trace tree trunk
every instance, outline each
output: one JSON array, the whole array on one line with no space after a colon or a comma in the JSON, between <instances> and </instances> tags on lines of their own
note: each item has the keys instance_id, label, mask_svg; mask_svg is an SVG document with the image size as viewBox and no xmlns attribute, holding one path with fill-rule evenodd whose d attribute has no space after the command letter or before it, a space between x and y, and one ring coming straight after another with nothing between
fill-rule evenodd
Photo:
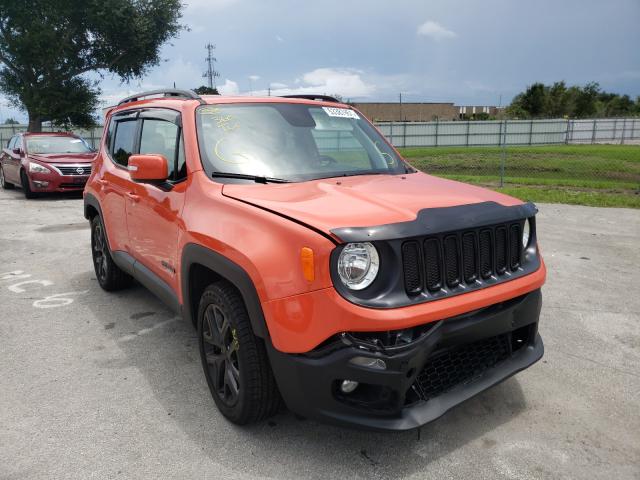
<instances>
[{"instance_id":1,"label":"tree trunk","mask_svg":"<svg viewBox=\"0 0 640 480\"><path fill-rule=\"evenodd\" d=\"M29 117L28 132L41 132L42 130L42 120L40 116L40 115L29 113Z\"/></svg>"}]
</instances>

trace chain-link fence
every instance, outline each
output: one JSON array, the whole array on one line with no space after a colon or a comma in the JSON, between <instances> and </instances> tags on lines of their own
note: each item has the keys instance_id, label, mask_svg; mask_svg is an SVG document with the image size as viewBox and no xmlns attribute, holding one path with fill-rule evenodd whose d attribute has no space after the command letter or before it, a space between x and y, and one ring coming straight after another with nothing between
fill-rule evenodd
<instances>
[{"instance_id":1,"label":"chain-link fence","mask_svg":"<svg viewBox=\"0 0 640 480\"><path fill-rule=\"evenodd\" d=\"M531 200L609 206L628 206L640 208L640 119L598 119L594 120L556 120L469 122L435 122L427 124L383 124L381 129L415 167L432 174L494 188L500 188L508 193Z\"/></svg>"}]
</instances>

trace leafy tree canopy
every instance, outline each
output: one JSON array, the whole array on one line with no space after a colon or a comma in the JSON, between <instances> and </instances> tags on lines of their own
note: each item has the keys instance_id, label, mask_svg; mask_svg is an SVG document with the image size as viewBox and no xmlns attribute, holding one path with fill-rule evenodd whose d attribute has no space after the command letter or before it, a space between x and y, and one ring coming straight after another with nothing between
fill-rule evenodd
<instances>
[{"instance_id":1,"label":"leafy tree canopy","mask_svg":"<svg viewBox=\"0 0 640 480\"><path fill-rule=\"evenodd\" d=\"M219 95L217 88L211 88L207 86L201 86L194 89L194 92L198 94L199 95Z\"/></svg>"},{"instance_id":2,"label":"leafy tree canopy","mask_svg":"<svg viewBox=\"0 0 640 480\"><path fill-rule=\"evenodd\" d=\"M602 91L598 83L591 82L583 86L575 86L567 87L564 81L560 81L548 86L541 83L534 83L523 92L517 95L507 109L507 115L513 118L559 118L563 117L578 118L640 116L640 96L634 101L627 95L621 95Z\"/></svg>"},{"instance_id":3,"label":"leafy tree canopy","mask_svg":"<svg viewBox=\"0 0 640 480\"><path fill-rule=\"evenodd\" d=\"M98 83L85 77L88 72L111 73L126 81L143 76L149 68L160 63L159 50L164 43L178 34L182 27L179 23L182 6L180 0L1 0L0 8L0 88L14 104L27 111L30 131L39 131L44 120L59 125L89 126L94 123L93 113L98 105Z\"/></svg>"}]
</instances>

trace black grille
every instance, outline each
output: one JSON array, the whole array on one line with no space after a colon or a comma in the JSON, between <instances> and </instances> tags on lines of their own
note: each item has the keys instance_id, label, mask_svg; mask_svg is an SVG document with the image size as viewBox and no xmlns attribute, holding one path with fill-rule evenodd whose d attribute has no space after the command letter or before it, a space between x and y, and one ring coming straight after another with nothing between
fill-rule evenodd
<instances>
[{"instance_id":1,"label":"black grille","mask_svg":"<svg viewBox=\"0 0 640 480\"><path fill-rule=\"evenodd\" d=\"M64 183L60 183L59 186L61 188L84 188L85 184L86 184L86 180L82 182Z\"/></svg>"},{"instance_id":2,"label":"black grille","mask_svg":"<svg viewBox=\"0 0 640 480\"><path fill-rule=\"evenodd\" d=\"M492 236L490 230L482 230L479 236L480 258L480 273L483 279L489 278L493 273L493 257Z\"/></svg>"},{"instance_id":3,"label":"black grille","mask_svg":"<svg viewBox=\"0 0 640 480\"><path fill-rule=\"evenodd\" d=\"M498 227L495 232L495 242L496 264L496 271L500 276L506 272L507 262L507 252L506 252L508 245L507 240L506 227Z\"/></svg>"},{"instance_id":4,"label":"black grille","mask_svg":"<svg viewBox=\"0 0 640 480\"><path fill-rule=\"evenodd\" d=\"M510 247L509 251L510 255L510 265L512 269L517 269L520 265L520 259L521 231L519 225L512 225L510 228Z\"/></svg>"},{"instance_id":5,"label":"black grille","mask_svg":"<svg viewBox=\"0 0 640 480\"><path fill-rule=\"evenodd\" d=\"M452 235L445 238L444 243L445 270L446 276L446 282L448 286L452 288L457 286L460 282L459 273L458 252L457 237Z\"/></svg>"},{"instance_id":6,"label":"black grille","mask_svg":"<svg viewBox=\"0 0 640 480\"><path fill-rule=\"evenodd\" d=\"M472 283L477 277L477 269L475 239L475 233L470 232L463 235L463 267L464 281L467 283Z\"/></svg>"},{"instance_id":7,"label":"black grille","mask_svg":"<svg viewBox=\"0 0 640 480\"><path fill-rule=\"evenodd\" d=\"M405 274L405 287L407 292L413 294L419 293L422 289L422 284L419 253L419 247L417 242L408 242L403 245L403 266Z\"/></svg>"},{"instance_id":8,"label":"black grille","mask_svg":"<svg viewBox=\"0 0 640 480\"><path fill-rule=\"evenodd\" d=\"M510 342L509 335L505 334L485 339L469 344L457 346L443 352L437 353L427 360L427 364L418 376L414 384L422 400L428 400L444 393L459 385L467 384L481 377L484 372L510 356Z\"/></svg>"},{"instance_id":9,"label":"black grille","mask_svg":"<svg viewBox=\"0 0 640 480\"><path fill-rule=\"evenodd\" d=\"M442 264L440 252L440 245L438 239L427 239L424 244L424 250L427 284L427 289L432 292L440 290L442 287L442 273L441 266Z\"/></svg>"},{"instance_id":10,"label":"black grille","mask_svg":"<svg viewBox=\"0 0 640 480\"><path fill-rule=\"evenodd\" d=\"M91 172L91 163L86 165L74 165L70 166L62 165L57 165L55 166L64 176L68 176L89 175Z\"/></svg>"},{"instance_id":11,"label":"black grille","mask_svg":"<svg viewBox=\"0 0 640 480\"><path fill-rule=\"evenodd\" d=\"M402 259L404 271L404 282L407 293L414 295L424 292L438 298L443 295L462 292L470 286L476 288L511 278L511 273L518 271L521 266L522 247L521 240L523 220L507 224L483 227L466 231L447 233L427 238L423 241L415 240L404 242L402 248Z\"/></svg>"}]
</instances>

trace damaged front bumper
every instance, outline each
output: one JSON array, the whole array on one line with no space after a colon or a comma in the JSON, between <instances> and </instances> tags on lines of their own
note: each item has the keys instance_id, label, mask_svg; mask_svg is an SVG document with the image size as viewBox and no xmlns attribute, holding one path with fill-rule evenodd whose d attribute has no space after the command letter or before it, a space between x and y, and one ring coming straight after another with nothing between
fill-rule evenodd
<instances>
[{"instance_id":1,"label":"damaged front bumper","mask_svg":"<svg viewBox=\"0 0 640 480\"><path fill-rule=\"evenodd\" d=\"M541 301L540 289L527 294L474 312L401 331L372 333L354 332L337 335L310 353L304 354L289 354L280 352L267 342L270 361L282 396L289 409L300 415L326 422L380 430L406 430L418 427L434 420L456 405L535 363L543 354L543 343L537 330ZM358 384L352 391L341 388L345 379Z\"/></svg>"}]
</instances>

